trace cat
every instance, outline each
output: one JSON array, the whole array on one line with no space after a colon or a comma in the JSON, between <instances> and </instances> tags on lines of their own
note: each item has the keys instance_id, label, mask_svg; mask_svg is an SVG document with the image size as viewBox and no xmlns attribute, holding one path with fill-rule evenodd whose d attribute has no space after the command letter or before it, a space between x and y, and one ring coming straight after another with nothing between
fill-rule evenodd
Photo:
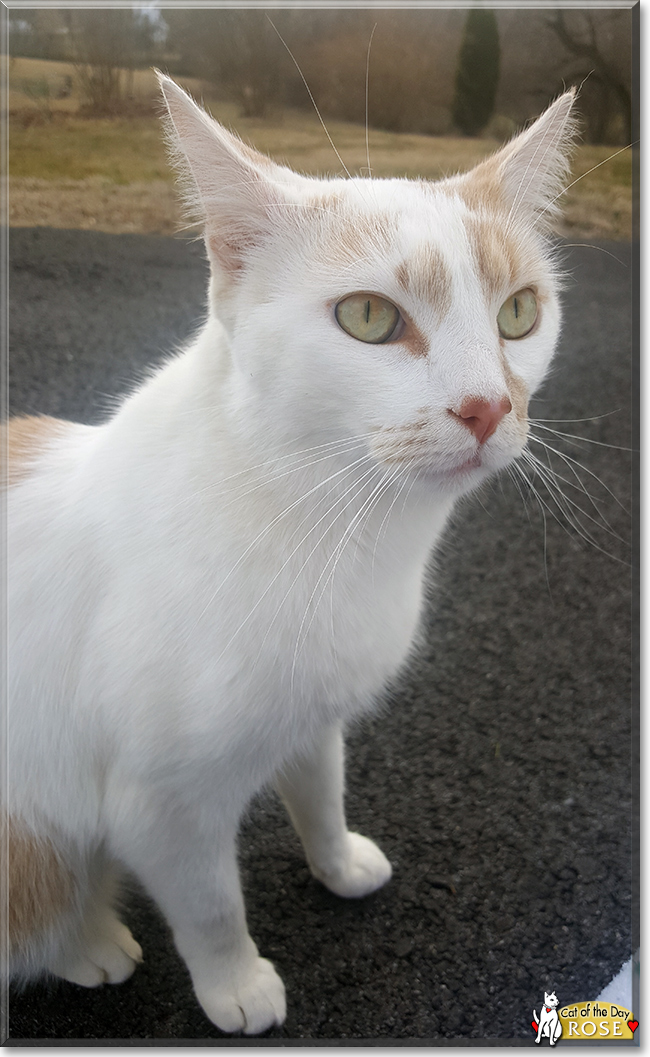
<instances>
[{"instance_id":1,"label":"cat","mask_svg":"<svg viewBox=\"0 0 650 1057\"><path fill-rule=\"evenodd\" d=\"M533 1010L533 1015L537 1033L535 1041L538 1045L541 1041L542 1037L548 1037L551 1046L554 1046L557 1040L562 1034L562 1029L557 1010L559 1002L554 992L550 994L545 993L544 1005L540 1011L539 1019L535 1010Z\"/></svg>"},{"instance_id":2,"label":"cat","mask_svg":"<svg viewBox=\"0 0 650 1057\"><path fill-rule=\"evenodd\" d=\"M127 979L143 954L115 910L120 874L125 868L140 880L165 914L205 1015L223 1031L257 1034L285 1020L284 984L248 934L234 846L240 817L256 791L274 784L287 807L314 876L341 898L361 898L390 881L391 865L372 840L347 830L344 809L343 731L347 722L371 711L380 691L408 659L420 622L425 568L457 499L515 460L527 444L529 399L548 369L560 332L559 275L549 235L576 133L573 89L558 98L535 123L471 172L435 183L393 179L303 177L269 160L221 127L168 77L159 74L173 163L185 181L187 207L201 218L211 271L207 322L192 343L158 369L99 427L42 417L15 419L4 428L8 456L8 773L3 820L9 883L7 974L26 981L47 972L88 987Z\"/></svg>"}]
</instances>

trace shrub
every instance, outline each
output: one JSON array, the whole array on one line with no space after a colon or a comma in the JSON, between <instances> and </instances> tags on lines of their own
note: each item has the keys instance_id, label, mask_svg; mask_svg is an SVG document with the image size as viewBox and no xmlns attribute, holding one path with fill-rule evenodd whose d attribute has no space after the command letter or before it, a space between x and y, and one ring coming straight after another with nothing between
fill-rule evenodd
<instances>
[{"instance_id":1,"label":"shrub","mask_svg":"<svg viewBox=\"0 0 650 1057\"><path fill-rule=\"evenodd\" d=\"M486 127L493 113L499 77L499 66L500 54L497 22L493 11L482 9L471 9L467 16L464 34L459 53L455 84L455 94L453 106L453 119L458 128L467 135L476 136Z\"/></svg>"}]
</instances>

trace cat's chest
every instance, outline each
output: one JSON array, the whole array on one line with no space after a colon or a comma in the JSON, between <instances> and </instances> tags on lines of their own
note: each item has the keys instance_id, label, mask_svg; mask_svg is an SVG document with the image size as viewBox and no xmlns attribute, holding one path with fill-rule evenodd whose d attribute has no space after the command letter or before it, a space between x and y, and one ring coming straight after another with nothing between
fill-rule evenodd
<instances>
[{"instance_id":1,"label":"cat's chest","mask_svg":"<svg viewBox=\"0 0 650 1057\"><path fill-rule=\"evenodd\" d=\"M358 536L337 532L305 535L296 545L289 532L263 540L243 538L228 548L213 576L197 584L192 603L194 615L193 651L209 659L208 671L216 686L229 688L231 694L263 697L271 708L274 702L300 701L300 708L355 712L363 708L399 667L409 650L420 615L426 561L444 520L442 512L438 518L429 516L413 526L382 524L381 520Z\"/></svg>"},{"instance_id":2,"label":"cat's chest","mask_svg":"<svg viewBox=\"0 0 650 1057\"><path fill-rule=\"evenodd\" d=\"M372 582L372 574L351 569L344 563L324 592L320 574L305 578L297 592L288 571L274 583L280 592L250 605L251 599L227 606L218 618L206 619L180 674L169 670L170 681L181 675L177 683L183 721L183 736L178 746L179 753L208 760L216 754L236 761L244 755L255 760L256 781L265 781L283 758L311 740L318 728L339 721L348 722L370 710L385 686L407 657L421 613L423 570L413 570L409 580Z\"/></svg>"},{"instance_id":3,"label":"cat's chest","mask_svg":"<svg viewBox=\"0 0 650 1057\"><path fill-rule=\"evenodd\" d=\"M120 730L145 727L157 738L161 730L175 732L173 741L165 734L166 749L182 760L238 758L255 750L271 769L291 744L300 743L322 724L352 718L366 711L406 658L419 620L426 560L446 520L448 508L426 506L391 517L391 497L355 533L351 512L334 522L334 514L314 510L309 521L297 507L294 519L264 510L264 516L243 518L241 508L225 505L209 517L204 508L188 503L175 507L173 527L165 511L134 522L116 543L110 584L94 627L87 681L93 691L98 671L109 723L119 714Z\"/></svg>"}]
</instances>

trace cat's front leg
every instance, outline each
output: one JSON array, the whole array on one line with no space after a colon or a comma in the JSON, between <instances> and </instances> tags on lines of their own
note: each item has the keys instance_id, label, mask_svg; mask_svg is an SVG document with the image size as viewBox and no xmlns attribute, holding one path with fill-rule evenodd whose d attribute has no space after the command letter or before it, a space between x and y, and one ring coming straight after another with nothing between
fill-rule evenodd
<instances>
[{"instance_id":1,"label":"cat's front leg","mask_svg":"<svg viewBox=\"0 0 650 1057\"><path fill-rule=\"evenodd\" d=\"M209 1019L224 1031L254 1035L284 1021L286 1013L284 985L270 962L259 956L257 948L248 932L236 858L235 827L212 826L208 818L182 812L176 817L172 811L158 814L158 821L147 818L147 830L132 833L120 849L121 854L157 902L172 928L177 949L187 964L198 1000Z\"/></svg>"},{"instance_id":2,"label":"cat's front leg","mask_svg":"<svg viewBox=\"0 0 650 1057\"><path fill-rule=\"evenodd\" d=\"M301 839L309 866L314 876L335 894L348 898L361 898L383 886L391 878L392 868L386 857L372 841L347 829L343 803L344 785L344 753L341 727L337 725L323 729L311 752L296 757L286 765L276 779L276 786L286 806L294 826Z\"/></svg>"}]
</instances>

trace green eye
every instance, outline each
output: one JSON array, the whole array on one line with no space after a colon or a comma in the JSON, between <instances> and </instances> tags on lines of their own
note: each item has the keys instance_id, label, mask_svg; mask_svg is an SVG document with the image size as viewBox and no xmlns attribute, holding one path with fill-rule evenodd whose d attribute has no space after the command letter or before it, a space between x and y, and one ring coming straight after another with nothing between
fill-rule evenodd
<instances>
[{"instance_id":1,"label":"green eye","mask_svg":"<svg viewBox=\"0 0 650 1057\"><path fill-rule=\"evenodd\" d=\"M341 300L336 306L335 313L338 324L348 334L361 341L369 343L381 343L389 339L394 332L400 319L400 314L395 305L385 299L373 294L355 293Z\"/></svg>"},{"instance_id":2,"label":"green eye","mask_svg":"<svg viewBox=\"0 0 650 1057\"><path fill-rule=\"evenodd\" d=\"M502 336L508 339L517 339L527 335L535 324L538 309L537 300L531 289L524 289L519 291L505 301L498 314L497 319L499 330Z\"/></svg>"}]
</instances>

